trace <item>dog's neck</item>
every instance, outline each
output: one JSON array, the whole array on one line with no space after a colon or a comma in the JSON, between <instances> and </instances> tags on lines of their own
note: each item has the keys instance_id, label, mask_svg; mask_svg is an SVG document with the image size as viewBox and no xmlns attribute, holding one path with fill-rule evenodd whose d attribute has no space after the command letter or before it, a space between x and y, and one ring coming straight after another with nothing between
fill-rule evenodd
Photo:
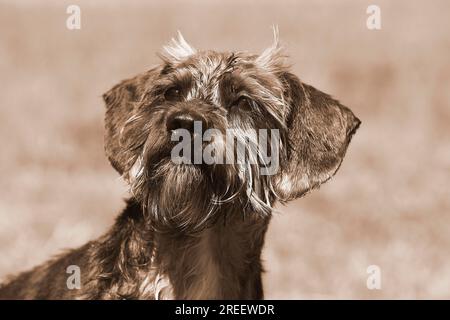
<instances>
[{"instance_id":1,"label":"dog's neck","mask_svg":"<svg viewBox=\"0 0 450 320\"><path fill-rule=\"evenodd\" d=\"M261 280L262 267L260 257L269 218L264 219L250 215L244 216L242 212L218 212L219 216L227 217L226 221L220 219L211 227L192 235L153 232L143 219L140 205L131 200L111 231L101 240L105 245L100 245L98 255L103 257L107 255L110 259L103 259L106 269L102 273L116 273L108 287L115 289L106 289L102 297L157 299L261 299L263 295ZM107 250L112 250L108 255Z\"/></svg>"}]
</instances>

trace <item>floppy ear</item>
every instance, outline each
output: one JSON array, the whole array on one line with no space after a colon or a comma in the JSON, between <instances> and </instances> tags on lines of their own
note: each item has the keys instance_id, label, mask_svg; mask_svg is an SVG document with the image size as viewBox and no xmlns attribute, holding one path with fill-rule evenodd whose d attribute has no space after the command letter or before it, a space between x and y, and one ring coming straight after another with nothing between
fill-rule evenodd
<instances>
[{"instance_id":1,"label":"floppy ear","mask_svg":"<svg viewBox=\"0 0 450 320\"><path fill-rule=\"evenodd\" d=\"M113 167L121 174L126 170L132 156L129 152L131 151L133 143L138 144L139 135L135 132L132 138L130 130L124 130L127 123L137 117L139 110L139 104L149 85L160 72L156 68L139 75L133 78L122 81L104 94L103 95L107 110L105 116L105 152Z\"/></svg>"},{"instance_id":2,"label":"floppy ear","mask_svg":"<svg viewBox=\"0 0 450 320\"><path fill-rule=\"evenodd\" d=\"M354 116L350 109L342 105L328 95L308 85L304 84L294 75L288 72L284 72L281 77L283 82L285 99L290 109L287 121L289 146L288 147L287 161L281 164L281 170L275 179L274 190L281 201L287 201L300 197L330 179L337 171L342 161L351 138L360 124L360 120Z\"/></svg>"}]
</instances>

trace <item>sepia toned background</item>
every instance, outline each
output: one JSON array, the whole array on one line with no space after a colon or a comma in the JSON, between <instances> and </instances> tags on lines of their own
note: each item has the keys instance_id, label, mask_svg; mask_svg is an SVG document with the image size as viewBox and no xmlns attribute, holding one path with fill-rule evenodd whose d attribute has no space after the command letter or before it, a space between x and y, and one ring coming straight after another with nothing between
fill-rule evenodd
<instances>
[{"instance_id":1,"label":"sepia toned background","mask_svg":"<svg viewBox=\"0 0 450 320\"><path fill-rule=\"evenodd\" d=\"M120 210L127 195L125 185L110 166L103 152L103 106L101 94L122 79L143 71L160 61L155 54L180 29L191 44L200 49L261 51L272 42L271 25L277 24L295 73L304 81L336 97L351 108L362 122L338 174L318 191L279 209L270 227L264 252L265 268L264 284L267 298L307 299L326 298L450 298L450 23L448 19L450 3L446 1L283 1L34 1L0 1L0 277L29 268L66 248L75 247L104 233ZM382 30L372 32L366 28L366 7L371 4L380 5L382 15ZM66 8L70 3L81 6L81 30L66 29ZM382 290L368 290L366 285L368 265L377 265L381 268Z\"/></svg>"}]
</instances>

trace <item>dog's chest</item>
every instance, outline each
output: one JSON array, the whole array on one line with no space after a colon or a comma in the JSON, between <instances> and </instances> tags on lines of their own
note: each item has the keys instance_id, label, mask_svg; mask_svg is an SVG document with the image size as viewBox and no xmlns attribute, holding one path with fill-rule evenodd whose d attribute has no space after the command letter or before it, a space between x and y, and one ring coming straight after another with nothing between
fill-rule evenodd
<instances>
[{"instance_id":1,"label":"dog's chest","mask_svg":"<svg viewBox=\"0 0 450 320\"><path fill-rule=\"evenodd\" d=\"M207 230L198 237L196 237L195 242L191 239L187 242L193 242L193 244L188 245L177 244L171 249L178 254L162 257L159 263L154 261L157 259L152 259L151 271L144 274L139 289L139 299L148 299L163 300L180 298L193 299L204 299L219 296L220 286L219 287L220 269L215 256L214 248L212 247L213 235L211 230Z\"/></svg>"}]
</instances>

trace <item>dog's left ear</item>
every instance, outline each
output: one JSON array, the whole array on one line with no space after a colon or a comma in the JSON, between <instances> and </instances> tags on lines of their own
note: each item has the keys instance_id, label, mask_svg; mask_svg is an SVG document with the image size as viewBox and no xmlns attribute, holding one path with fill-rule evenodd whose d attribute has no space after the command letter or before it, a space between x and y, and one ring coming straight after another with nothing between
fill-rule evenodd
<instances>
[{"instance_id":1,"label":"dog's left ear","mask_svg":"<svg viewBox=\"0 0 450 320\"><path fill-rule=\"evenodd\" d=\"M281 78L284 88L284 96L289 109L287 120L289 147L288 148L287 161L281 164L280 173L275 177L273 185L275 192L281 201L288 201L300 197L330 179L337 171L342 161L352 136L360 124L360 120L354 116L350 109L342 105L328 95L308 85L304 84L294 75L288 72L283 72Z\"/></svg>"},{"instance_id":2,"label":"dog's left ear","mask_svg":"<svg viewBox=\"0 0 450 320\"><path fill-rule=\"evenodd\" d=\"M155 68L129 79L122 81L104 94L103 98L106 105L105 124L105 152L113 167L121 174L123 174L132 159L132 155L127 153L130 151L130 144L138 144L136 131L134 137L130 135L130 130L123 130L126 128L125 124L136 116L138 112L139 104L145 91L159 73L159 69Z\"/></svg>"}]
</instances>

